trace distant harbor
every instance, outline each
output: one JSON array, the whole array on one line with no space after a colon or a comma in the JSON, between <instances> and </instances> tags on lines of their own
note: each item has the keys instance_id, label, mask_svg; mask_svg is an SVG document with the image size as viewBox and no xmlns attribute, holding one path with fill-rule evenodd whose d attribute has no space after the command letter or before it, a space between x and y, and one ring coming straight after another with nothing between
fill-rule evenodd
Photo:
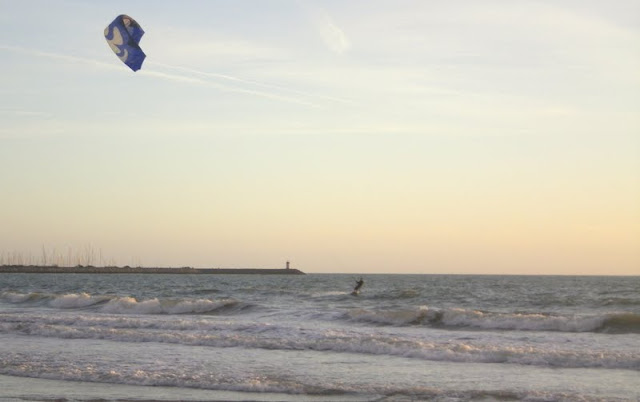
<instances>
[{"instance_id":1,"label":"distant harbor","mask_svg":"<svg viewBox=\"0 0 640 402\"><path fill-rule=\"evenodd\" d=\"M172 268L148 267L132 267L126 266L122 267L110 266L103 267L85 266L80 265L72 267L44 266L22 265L0 265L0 273L36 273L49 274L53 273L60 274L123 274L237 274L260 275L305 275L305 273L295 268L194 268L190 267Z\"/></svg>"}]
</instances>

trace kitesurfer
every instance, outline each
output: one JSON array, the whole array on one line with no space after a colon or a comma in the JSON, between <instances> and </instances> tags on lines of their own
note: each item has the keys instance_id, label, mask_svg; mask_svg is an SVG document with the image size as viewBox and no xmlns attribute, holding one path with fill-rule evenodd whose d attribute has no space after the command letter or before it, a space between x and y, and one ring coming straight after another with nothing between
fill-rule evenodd
<instances>
[{"instance_id":1,"label":"kitesurfer","mask_svg":"<svg viewBox=\"0 0 640 402\"><path fill-rule=\"evenodd\" d=\"M358 293L361 287L363 286L364 282L362 276L360 279L356 281L356 286L355 286L353 291L354 293Z\"/></svg>"}]
</instances>

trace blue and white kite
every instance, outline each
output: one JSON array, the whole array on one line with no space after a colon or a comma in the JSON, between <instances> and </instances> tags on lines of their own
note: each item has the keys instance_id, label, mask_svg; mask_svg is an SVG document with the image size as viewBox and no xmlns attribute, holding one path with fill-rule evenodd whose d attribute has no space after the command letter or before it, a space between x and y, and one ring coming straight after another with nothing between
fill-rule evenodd
<instances>
[{"instance_id":1,"label":"blue and white kite","mask_svg":"<svg viewBox=\"0 0 640 402\"><path fill-rule=\"evenodd\" d=\"M144 30L140 26L133 18L123 14L116 17L104 30L104 35L107 42L116 55L129 67L134 71L139 70L146 56L139 46L139 42L144 34Z\"/></svg>"}]
</instances>

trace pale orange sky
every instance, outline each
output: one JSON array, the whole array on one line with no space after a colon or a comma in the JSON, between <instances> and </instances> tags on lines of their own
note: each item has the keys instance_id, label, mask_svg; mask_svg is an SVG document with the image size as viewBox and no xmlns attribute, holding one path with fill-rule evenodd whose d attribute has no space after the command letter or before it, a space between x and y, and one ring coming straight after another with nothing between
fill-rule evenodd
<instances>
[{"instance_id":1,"label":"pale orange sky","mask_svg":"<svg viewBox=\"0 0 640 402\"><path fill-rule=\"evenodd\" d=\"M77 259L91 249L97 254L93 261L123 265L219 267L279 267L287 261L307 272L550 274L640 275L640 22L637 2L496 2L441 4L406 1L344 2L335 1L278 3L152 2L71 3L30 0L0 3L0 168L0 262L27 256L37 262L43 253ZM142 69L134 74L119 62L102 37L104 26L123 11L135 18L147 32L140 43L148 56Z\"/></svg>"}]
</instances>

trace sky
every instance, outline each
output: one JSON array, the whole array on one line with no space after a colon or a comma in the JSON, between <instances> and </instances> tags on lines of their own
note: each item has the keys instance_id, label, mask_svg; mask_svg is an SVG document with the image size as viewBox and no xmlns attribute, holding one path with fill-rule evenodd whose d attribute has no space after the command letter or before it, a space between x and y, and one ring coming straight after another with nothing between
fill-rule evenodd
<instances>
[{"instance_id":1,"label":"sky","mask_svg":"<svg viewBox=\"0 0 640 402\"><path fill-rule=\"evenodd\" d=\"M284 267L286 261L308 273L371 273L640 275L640 2L633 0L499 1L346 0L137 1L0 0L0 262L189 267ZM120 13L134 17L146 32L140 44L147 55L141 71L133 73L110 51L102 30Z\"/></svg>"}]
</instances>

